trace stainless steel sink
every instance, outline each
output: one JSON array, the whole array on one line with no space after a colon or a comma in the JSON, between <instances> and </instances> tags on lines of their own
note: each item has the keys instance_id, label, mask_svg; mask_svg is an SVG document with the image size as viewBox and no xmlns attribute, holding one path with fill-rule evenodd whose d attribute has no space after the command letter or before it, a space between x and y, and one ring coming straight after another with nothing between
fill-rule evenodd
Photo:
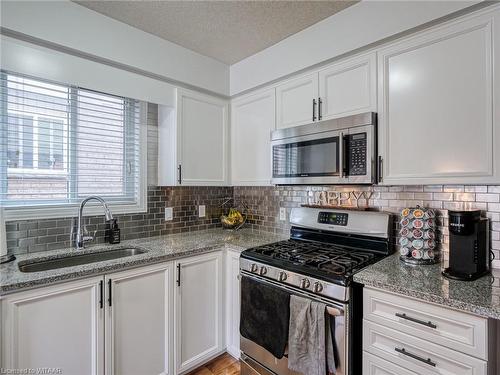
<instances>
[{"instance_id":1,"label":"stainless steel sink","mask_svg":"<svg viewBox=\"0 0 500 375\"><path fill-rule=\"evenodd\" d=\"M55 258L54 259L38 261L31 261L24 263L18 265L21 272L36 272L62 268L109 260L131 256L145 253L146 251L138 248L130 247L92 253Z\"/></svg>"}]
</instances>

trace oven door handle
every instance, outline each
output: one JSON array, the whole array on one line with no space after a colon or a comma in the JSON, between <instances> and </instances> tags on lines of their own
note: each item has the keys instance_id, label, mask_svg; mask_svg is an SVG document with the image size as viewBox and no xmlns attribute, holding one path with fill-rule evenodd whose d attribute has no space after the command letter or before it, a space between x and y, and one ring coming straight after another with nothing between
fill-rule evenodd
<instances>
[{"instance_id":1,"label":"oven door handle","mask_svg":"<svg viewBox=\"0 0 500 375\"><path fill-rule=\"evenodd\" d=\"M256 281L262 282L287 291L292 294L326 304L328 314L335 316L342 316L346 313L343 307L338 306L331 301L320 298L288 287L288 286L274 282L270 280L264 279L253 274L249 274L249 273L240 269L240 275L248 277Z\"/></svg>"}]
</instances>

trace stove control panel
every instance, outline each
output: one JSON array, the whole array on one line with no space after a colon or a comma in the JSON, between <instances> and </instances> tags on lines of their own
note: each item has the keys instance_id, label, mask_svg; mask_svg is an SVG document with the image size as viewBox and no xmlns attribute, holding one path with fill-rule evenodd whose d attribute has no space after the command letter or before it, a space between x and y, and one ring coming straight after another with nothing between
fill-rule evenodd
<instances>
[{"instance_id":1,"label":"stove control panel","mask_svg":"<svg viewBox=\"0 0 500 375\"><path fill-rule=\"evenodd\" d=\"M318 215L318 223L331 225L346 226L348 222L348 214L346 213L320 211Z\"/></svg>"}]
</instances>

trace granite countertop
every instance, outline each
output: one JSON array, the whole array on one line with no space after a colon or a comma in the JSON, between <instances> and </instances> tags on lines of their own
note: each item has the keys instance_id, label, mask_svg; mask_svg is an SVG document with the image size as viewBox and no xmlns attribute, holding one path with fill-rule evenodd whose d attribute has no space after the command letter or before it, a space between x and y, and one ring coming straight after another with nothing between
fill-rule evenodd
<instances>
[{"instance_id":1,"label":"granite countertop","mask_svg":"<svg viewBox=\"0 0 500 375\"><path fill-rule=\"evenodd\" d=\"M500 319L500 269L493 269L491 274L474 281L460 281L448 279L442 276L441 271L448 265L444 263L428 266L413 266L402 263L399 259L399 254L394 254L362 270L354 275L354 281L368 286L433 303L490 318Z\"/></svg>"},{"instance_id":2,"label":"granite countertop","mask_svg":"<svg viewBox=\"0 0 500 375\"><path fill-rule=\"evenodd\" d=\"M166 261L222 249L229 249L239 251L288 238L288 236L253 231L249 229L243 229L239 231L227 231L220 229L212 229L171 235L124 241L116 245L106 245L106 244L91 246L85 250L63 249L16 256L16 260L6 264L0 265L0 296L27 289L105 273L118 271L129 268ZM146 251L145 253L111 260L45 271L24 273L19 270L18 265L29 261L56 258L72 254L76 255L104 251L124 247L137 247Z\"/></svg>"}]
</instances>

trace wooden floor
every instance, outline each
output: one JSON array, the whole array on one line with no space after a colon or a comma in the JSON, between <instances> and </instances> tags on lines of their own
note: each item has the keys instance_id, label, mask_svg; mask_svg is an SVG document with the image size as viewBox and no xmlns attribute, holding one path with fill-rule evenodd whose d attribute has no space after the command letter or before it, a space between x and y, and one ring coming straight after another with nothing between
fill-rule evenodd
<instances>
[{"instance_id":1,"label":"wooden floor","mask_svg":"<svg viewBox=\"0 0 500 375\"><path fill-rule=\"evenodd\" d=\"M220 356L214 359L208 363L196 369L187 375L240 375L240 365L239 361L227 353L225 353Z\"/></svg>"}]
</instances>

